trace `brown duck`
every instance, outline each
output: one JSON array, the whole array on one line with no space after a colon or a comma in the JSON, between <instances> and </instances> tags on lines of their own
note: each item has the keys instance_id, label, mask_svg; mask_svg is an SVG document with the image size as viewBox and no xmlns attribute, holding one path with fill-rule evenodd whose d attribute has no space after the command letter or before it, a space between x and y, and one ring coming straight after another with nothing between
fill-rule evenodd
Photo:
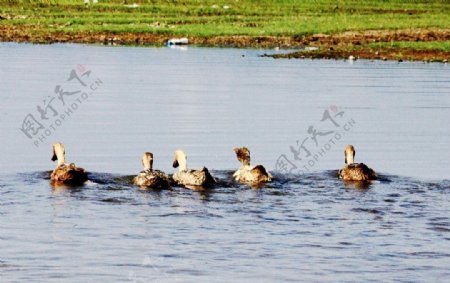
<instances>
[{"instance_id":1,"label":"brown duck","mask_svg":"<svg viewBox=\"0 0 450 283\"><path fill-rule=\"evenodd\" d=\"M217 182L211 174L210 174L208 168L204 167L200 170L188 170L187 165L187 157L185 153L181 150L176 150L173 165L174 169L175 168L179 167L179 171L173 174L173 179L177 184L182 185L188 188L193 189L201 189L209 187L215 184Z\"/></svg>"},{"instance_id":2,"label":"brown duck","mask_svg":"<svg viewBox=\"0 0 450 283\"><path fill-rule=\"evenodd\" d=\"M58 161L57 166L51 174L51 180L54 184L75 185L80 185L84 183L88 179L86 171L82 168L78 167L73 163L67 164L65 162L65 151L64 147L62 143L58 142L58 143L53 144L53 155L51 159L53 161Z\"/></svg>"},{"instance_id":3,"label":"brown duck","mask_svg":"<svg viewBox=\"0 0 450 283\"><path fill-rule=\"evenodd\" d=\"M141 171L138 175L133 178L133 183L139 186L147 188L158 189L167 189L170 185L169 178L164 172L157 170L153 170L153 154L150 152L144 152L142 159L142 164L144 167L144 171Z\"/></svg>"},{"instance_id":4,"label":"brown duck","mask_svg":"<svg viewBox=\"0 0 450 283\"><path fill-rule=\"evenodd\" d=\"M339 171L339 178L345 181L366 181L373 180L377 179L377 175L373 170L363 163L354 163L355 150L353 145L347 145L344 151L345 159L346 166Z\"/></svg>"},{"instance_id":5,"label":"brown duck","mask_svg":"<svg viewBox=\"0 0 450 283\"><path fill-rule=\"evenodd\" d=\"M272 177L262 165L250 166L250 153L249 149L245 147L239 148L234 148L238 161L242 163L242 166L232 175L236 181L244 183L257 184L268 182L272 181Z\"/></svg>"}]
</instances>

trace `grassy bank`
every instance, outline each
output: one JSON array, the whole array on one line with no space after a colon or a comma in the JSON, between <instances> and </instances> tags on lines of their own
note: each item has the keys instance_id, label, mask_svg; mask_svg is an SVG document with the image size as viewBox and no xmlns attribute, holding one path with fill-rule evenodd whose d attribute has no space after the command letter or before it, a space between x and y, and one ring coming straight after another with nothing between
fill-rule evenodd
<instances>
[{"instance_id":1,"label":"grassy bank","mask_svg":"<svg viewBox=\"0 0 450 283\"><path fill-rule=\"evenodd\" d=\"M262 47L295 47L308 45L319 46L321 51L335 49L350 51L367 48L384 50L405 48L412 49L439 50L449 55L448 42L450 38L450 2L446 0L424 1L409 1L393 0L389 1L313 0L271 0L210 0L204 1L196 0L164 1L160 0L134 1L99 0L98 4L85 6L82 0L0 0L0 41L52 42L113 42L125 44L161 44L173 36L188 36L194 43L217 46ZM386 33L395 34L400 32L410 34L406 42L427 42L432 44L408 44L403 40L395 41L395 36L385 37ZM372 40L361 39L355 49L355 43L350 34L361 36L368 35ZM428 33L436 31L437 36L433 37ZM336 40L330 41L330 37Z\"/></svg>"}]
</instances>

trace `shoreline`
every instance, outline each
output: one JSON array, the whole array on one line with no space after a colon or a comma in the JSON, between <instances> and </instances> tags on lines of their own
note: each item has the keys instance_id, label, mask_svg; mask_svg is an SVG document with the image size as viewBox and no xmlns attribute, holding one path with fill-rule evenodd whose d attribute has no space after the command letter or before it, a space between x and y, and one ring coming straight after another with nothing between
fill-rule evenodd
<instances>
[{"instance_id":1,"label":"shoreline","mask_svg":"<svg viewBox=\"0 0 450 283\"><path fill-rule=\"evenodd\" d=\"M197 36L134 32L78 32L74 33L62 32L50 32L35 25L0 25L0 42L34 43L41 44L64 43L70 43L136 46L165 46L168 40L175 37L187 37L190 44L205 47L239 48L292 49L305 48L310 49L305 51L295 51L288 53L262 56L278 59L282 58L291 59L346 59L351 58L358 59L381 60L412 61L441 62L446 63L450 58L450 51L437 49L402 47L394 46L392 42L402 42L410 44L419 43L435 43L450 41L450 29L414 29L392 30L372 30L349 32L334 34L319 34L300 36L258 36L238 35L216 36Z\"/></svg>"}]
</instances>

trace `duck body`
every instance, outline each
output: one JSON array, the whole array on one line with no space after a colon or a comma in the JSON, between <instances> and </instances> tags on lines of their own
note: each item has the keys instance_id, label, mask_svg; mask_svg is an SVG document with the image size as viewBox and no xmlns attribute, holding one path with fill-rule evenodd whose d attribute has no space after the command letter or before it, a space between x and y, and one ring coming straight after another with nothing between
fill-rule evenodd
<instances>
[{"instance_id":1,"label":"duck body","mask_svg":"<svg viewBox=\"0 0 450 283\"><path fill-rule=\"evenodd\" d=\"M363 163L354 163L354 157L356 153L355 149L354 149L353 145L347 145L344 151L345 163L346 164L339 172L339 178L345 181L368 181L377 179L377 176L374 170L373 170Z\"/></svg>"},{"instance_id":2,"label":"duck body","mask_svg":"<svg viewBox=\"0 0 450 283\"><path fill-rule=\"evenodd\" d=\"M376 180L377 178L376 174L373 170L363 163L352 163L354 164L349 164L347 165L339 171L339 178L345 181L363 181Z\"/></svg>"},{"instance_id":3,"label":"duck body","mask_svg":"<svg viewBox=\"0 0 450 283\"><path fill-rule=\"evenodd\" d=\"M133 183L138 186L156 189L165 189L169 188L170 184L169 178L168 177L164 172L157 170L145 170L138 173L138 175L133 178Z\"/></svg>"},{"instance_id":4,"label":"duck body","mask_svg":"<svg viewBox=\"0 0 450 283\"><path fill-rule=\"evenodd\" d=\"M272 178L271 174L267 172L267 171L262 165L258 165L254 167L250 167L249 165L242 165L233 175L234 179L239 182L244 183L262 183L269 182L273 179Z\"/></svg>"},{"instance_id":5,"label":"duck body","mask_svg":"<svg viewBox=\"0 0 450 283\"><path fill-rule=\"evenodd\" d=\"M82 168L75 166L76 165L72 163L68 165L66 164L59 165L57 168L55 168L51 174L51 180L55 183L71 185L80 185L84 183L84 182L88 180L86 171Z\"/></svg>"},{"instance_id":6,"label":"duck body","mask_svg":"<svg viewBox=\"0 0 450 283\"><path fill-rule=\"evenodd\" d=\"M179 168L179 170L173 174L172 179L179 185L192 189L201 189L208 188L216 184L216 180L210 173L208 169L204 167L200 170L188 170L187 165L187 157L185 153L181 150L177 150L175 153L175 157L173 163L173 168Z\"/></svg>"},{"instance_id":7,"label":"duck body","mask_svg":"<svg viewBox=\"0 0 450 283\"><path fill-rule=\"evenodd\" d=\"M58 142L53 145L53 155L51 159L53 161L58 161L57 167L56 167L51 174L50 178L53 183L57 185L80 185L89 179L88 178L85 169L78 167L73 163L67 165L65 162L65 149L62 143Z\"/></svg>"},{"instance_id":8,"label":"duck body","mask_svg":"<svg viewBox=\"0 0 450 283\"><path fill-rule=\"evenodd\" d=\"M177 184L182 185L188 187L209 187L215 184L217 182L214 178L209 172L209 171L205 166L200 170L181 170L173 174L172 178Z\"/></svg>"},{"instance_id":9,"label":"duck body","mask_svg":"<svg viewBox=\"0 0 450 283\"><path fill-rule=\"evenodd\" d=\"M153 153L149 152L145 152L142 157L142 165L144 166L144 170L139 173L133 179L133 183L141 187L156 189L166 189L170 187L170 183L169 178L165 173L159 170L153 170Z\"/></svg>"},{"instance_id":10,"label":"duck body","mask_svg":"<svg viewBox=\"0 0 450 283\"><path fill-rule=\"evenodd\" d=\"M254 185L256 185L272 181L272 176L262 165L250 166L250 153L249 149L245 147L239 148L234 148L235 153L238 160L242 165L233 175L234 179L239 182Z\"/></svg>"}]
</instances>

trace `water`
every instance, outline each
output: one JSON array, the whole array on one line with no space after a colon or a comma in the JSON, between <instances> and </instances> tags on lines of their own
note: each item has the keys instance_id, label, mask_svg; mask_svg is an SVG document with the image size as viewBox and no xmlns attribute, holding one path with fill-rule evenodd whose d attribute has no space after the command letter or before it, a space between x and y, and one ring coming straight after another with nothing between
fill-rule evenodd
<instances>
[{"instance_id":1,"label":"water","mask_svg":"<svg viewBox=\"0 0 450 283\"><path fill-rule=\"evenodd\" d=\"M274 60L257 56L269 51L228 49L108 48L96 46L0 44L2 102L0 113L1 142L0 207L0 281L94 281L162 282L333 281L389 281L444 282L449 278L450 202L449 144L450 72L448 65L419 63ZM173 151L182 147L188 154L190 167L207 166L220 181L219 187L201 192L175 187L167 191L143 191L129 184L133 175L142 169L139 159L145 150L155 153L155 167L172 173ZM71 91L82 89L74 80L67 82L71 69L82 70L79 64L92 71L87 81L99 78L103 83L37 146L19 128L29 112L41 121L37 108L47 96L53 97L56 85ZM91 180L82 188L51 188L48 178L50 170L56 165L51 162L51 143L58 140L65 143L67 160L87 168ZM232 171L238 167L232 148L243 144L251 149L253 162L266 165L275 174L275 181L260 190L230 182ZM381 179L366 188L351 187L336 179L337 169L343 166L343 147L349 143L356 145L356 161L363 161L379 172ZM291 174L275 173L276 162L282 154L296 167ZM299 150L300 160L295 160L290 147L298 150L301 142L308 137L305 145L312 154L306 158L306 150ZM320 121L326 110L340 126L335 126L330 120ZM56 99L54 105L59 116L66 109ZM310 126L317 130L317 146L308 130ZM75 101L73 96L64 96L67 103ZM344 130L349 121L355 122ZM49 121L54 118L49 110Z\"/></svg>"}]
</instances>

